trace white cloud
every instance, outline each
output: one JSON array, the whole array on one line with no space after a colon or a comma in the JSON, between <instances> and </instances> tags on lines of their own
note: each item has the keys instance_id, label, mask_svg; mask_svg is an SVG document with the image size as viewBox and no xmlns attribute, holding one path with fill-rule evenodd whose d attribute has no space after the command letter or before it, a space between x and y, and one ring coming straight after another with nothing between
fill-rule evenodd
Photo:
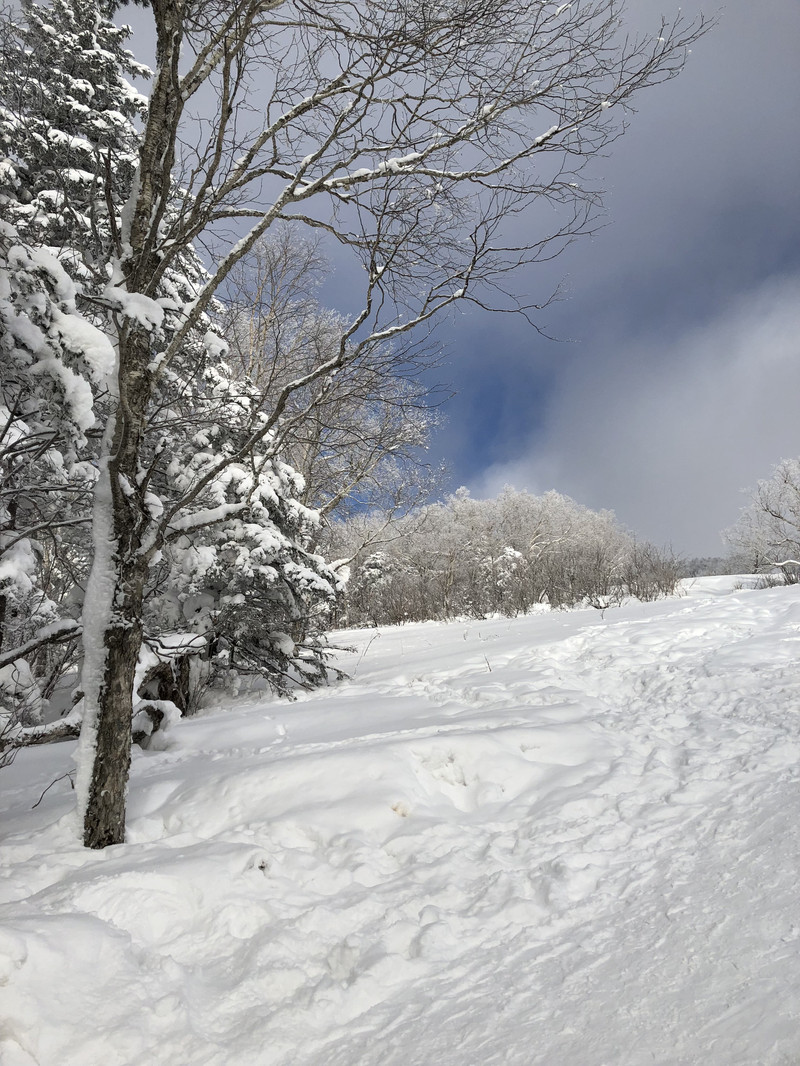
<instances>
[{"instance_id":1,"label":"white cloud","mask_svg":"<svg viewBox=\"0 0 800 1066\"><path fill-rule=\"evenodd\" d=\"M507 483L536 492L555 487L592 506L614 508L621 520L643 535L691 554L721 552L718 532L733 522L745 501L740 491L766 475L781 457L800 454L800 274L775 279L742 296L706 324L670 338L649 338L614 355L580 359L565 374L551 402L544 431L515 460L489 468L473 487L477 495L492 495Z\"/></svg>"}]
</instances>

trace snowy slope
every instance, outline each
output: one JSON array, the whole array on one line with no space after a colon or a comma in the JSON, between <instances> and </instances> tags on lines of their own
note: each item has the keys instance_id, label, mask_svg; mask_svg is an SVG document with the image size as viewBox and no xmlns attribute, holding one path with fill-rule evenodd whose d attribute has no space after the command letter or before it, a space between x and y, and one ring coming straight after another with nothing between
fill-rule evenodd
<instances>
[{"instance_id":1,"label":"snowy slope","mask_svg":"<svg viewBox=\"0 0 800 1066\"><path fill-rule=\"evenodd\" d=\"M732 579L702 579L681 598L605 612L585 611L345 634L355 650L340 657L353 679L294 703L245 700L178 724L159 750L135 754L131 786L129 844L92 854L76 846L69 781L63 778L31 809L49 783L69 768L69 745L26 751L0 777L4 825L0 895L0 1060L3 1066L261 1066L641 1066L652 1064L800 1064L800 674L800 588L731 591Z\"/></svg>"}]
</instances>

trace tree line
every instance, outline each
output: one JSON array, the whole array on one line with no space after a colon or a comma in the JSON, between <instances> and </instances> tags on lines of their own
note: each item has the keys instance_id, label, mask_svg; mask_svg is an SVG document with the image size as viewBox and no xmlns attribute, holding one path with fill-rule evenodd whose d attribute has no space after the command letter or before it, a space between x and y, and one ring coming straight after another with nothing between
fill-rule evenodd
<instances>
[{"instance_id":1,"label":"tree line","mask_svg":"<svg viewBox=\"0 0 800 1066\"><path fill-rule=\"evenodd\" d=\"M337 617L342 625L374 625L459 617L512 616L543 606L557 608L581 605L605 609L628 597L649 600L674 593L680 574L680 563L670 552L639 541L620 525L611 511L595 512L553 490L539 497L507 488L496 499L475 500L464 489L442 502L431 504L386 525L375 515L358 516L329 527L329 557L341 556L348 573Z\"/></svg>"}]
</instances>

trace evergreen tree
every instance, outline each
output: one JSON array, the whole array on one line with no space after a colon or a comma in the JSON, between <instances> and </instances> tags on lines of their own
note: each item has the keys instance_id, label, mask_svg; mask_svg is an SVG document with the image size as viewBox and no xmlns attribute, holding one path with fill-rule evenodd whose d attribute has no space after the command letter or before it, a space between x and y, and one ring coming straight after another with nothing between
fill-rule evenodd
<instances>
[{"instance_id":1,"label":"evergreen tree","mask_svg":"<svg viewBox=\"0 0 800 1066\"><path fill-rule=\"evenodd\" d=\"M119 211L133 178L138 141L135 123L147 104L126 79L147 73L122 46L129 32L112 25L108 5L90 0L55 0L48 8L23 0L19 18L6 13L0 24L3 62L0 68L0 199L3 221L0 239L0 468L3 474L0 527L0 669L6 669L6 722L28 722L63 670L75 662L81 593L91 555L87 539L103 403L116 359L94 304L108 282L106 264L119 228Z\"/></svg>"},{"instance_id":2,"label":"evergreen tree","mask_svg":"<svg viewBox=\"0 0 800 1066\"><path fill-rule=\"evenodd\" d=\"M193 701L195 684L222 676L229 684L243 675L265 676L274 688L287 692L292 685L319 682L325 675L322 644L318 639L336 595L337 578L323 560L307 548L318 519L301 501L304 489L303 478L275 456L270 435L262 439L260 431L266 417L261 389L230 369L226 346L210 330L201 345L188 348L176 362L178 372L163 376L152 411L144 475L137 486L156 520L169 514L159 556L149 572L144 599L144 641L165 668L153 670L173 693L170 697L182 710Z\"/></svg>"},{"instance_id":3,"label":"evergreen tree","mask_svg":"<svg viewBox=\"0 0 800 1066\"><path fill-rule=\"evenodd\" d=\"M135 60L124 44L131 32L111 22L113 5L103 0L54 0L46 6L22 0L19 23L5 26L5 62L0 72L0 152L5 158L0 187L11 200L5 205L21 236L29 244L48 248L85 287L84 296L96 296L109 281L106 270L120 227L119 212L129 193L137 162L139 137L135 123L146 114L147 102L127 78L148 78L149 70Z\"/></svg>"},{"instance_id":4,"label":"evergreen tree","mask_svg":"<svg viewBox=\"0 0 800 1066\"><path fill-rule=\"evenodd\" d=\"M75 286L58 261L42 249L24 244L12 224L3 223L0 232L0 555L0 671L8 671L0 685L0 716L5 708L6 725L30 721L74 651L79 603L69 602L78 572L85 572L90 498L96 475L87 436L96 424L92 394L103 385L114 363L114 353L106 337L77 311Z\"/></svg>"}]
</instances>

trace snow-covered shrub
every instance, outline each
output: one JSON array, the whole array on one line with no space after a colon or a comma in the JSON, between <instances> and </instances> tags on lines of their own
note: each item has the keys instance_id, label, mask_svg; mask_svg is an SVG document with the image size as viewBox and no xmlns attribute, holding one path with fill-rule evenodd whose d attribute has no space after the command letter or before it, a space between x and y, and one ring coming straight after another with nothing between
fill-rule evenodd
<instances>
[{"instance_id":1,"label":"snow-covered shrub","mask_svg":"<svg viewBox=\"0 0 800 1066\"><path fill-rule=\"evenodd\" d=\"M630 596L643 601L649 601L674 594L680 580L684 575L684 565L671 551L661 550L650 544L636 542L630 549L623 565L622 572L625 590Z\"/></svg>"},{"instance_id":2,"label":"snow-covered shrub","mask_svg":"<svg viewBox=\"0 0 800 1066\"><path fill-rule=\"evenodd\" d=\"M304 485L301 477L272 453L270 434L254 445L264 420L260 391L247 380L233 375L224 359L225 351L210 335L202 347L189 350L160 385L151 426L149 504L156 518L168 517L160 542L160 557L152 567L145 598L145 641L151 648L164 645L164 635L195 634L195 644L180 653L208 664L200 670L195 662L191 683L259 674L283 692L294 683L308 684L324 676L323 650L319 635L335 596L336 578L321 558L307 547L318 516L299 501ZM191 693L182 692L183 705L191 704Z\"/></svg>"}]
</instances>

